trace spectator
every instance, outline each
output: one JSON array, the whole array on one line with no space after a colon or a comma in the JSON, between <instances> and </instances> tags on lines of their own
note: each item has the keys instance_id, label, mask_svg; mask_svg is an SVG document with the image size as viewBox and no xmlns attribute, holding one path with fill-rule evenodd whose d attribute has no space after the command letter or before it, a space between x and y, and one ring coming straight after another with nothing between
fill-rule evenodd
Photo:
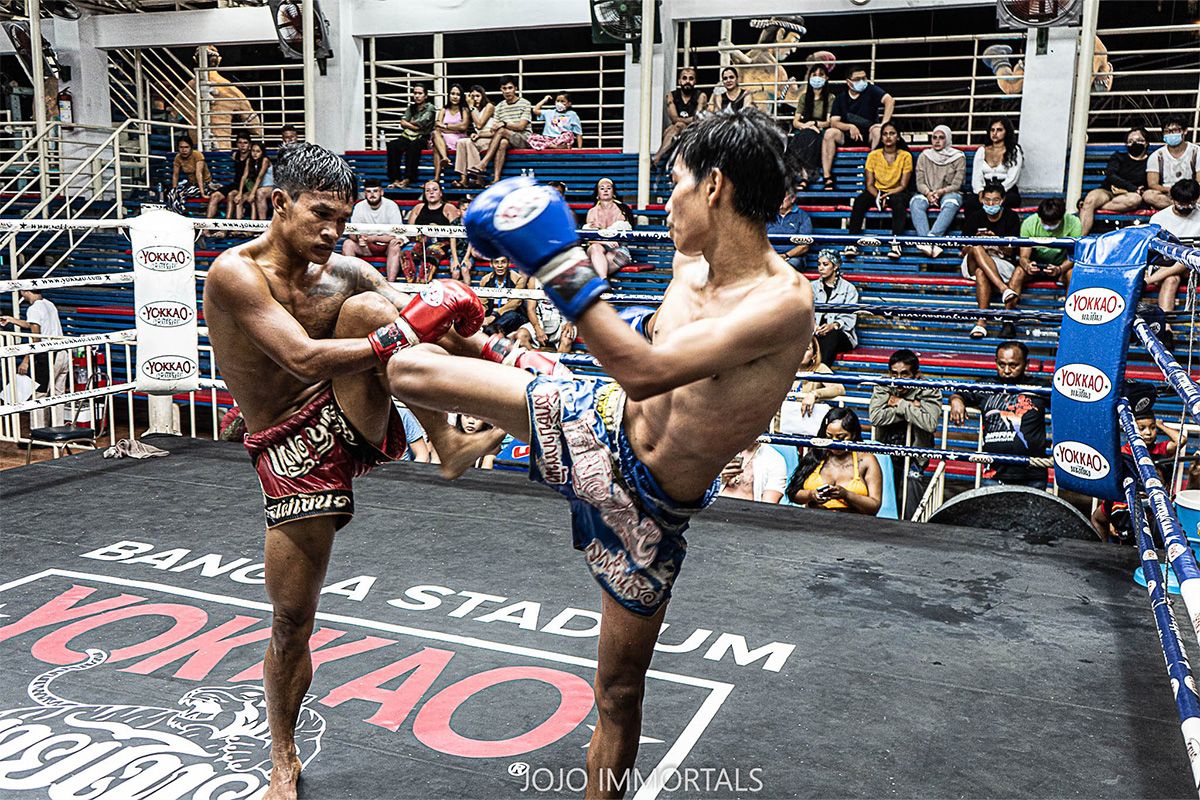
<instances>
[{"instance_id":1,"label":"spectator","mask_svg":"<svg viewBox=\"0 0 1200 800\"><path fill-rule=\"evenodd\" d=\"M950 421L956 425L964 423L967 406L979 408L982 419L984 453L1014 455L1043 459L1046 455L1046 412L1049 400L1040 395L1014 391L981 391L952 394L950 400ZM1006 340L996 348L997 381L1001 383L1019 384L1024 381L1029 350L1023 342ZM1045 490L1047 482L1047 468L1024 465L999 464L986 479L985 485L1025 485Z\"/></svg>"},{"instance_id":2,"label":"spectator","mask_svg":"<svg viewBox=\"0 0 1200 800\"><path fill-rule=\"evenodd\" d=\"M786 155L790 172L799 179L797 186L798 191L806 191L810 182L818 180L821 168L822 139L825 131L829 129L834 97L832 90L827 87L828 73L825 63L812 63L807 70L807 84L796 106L792 121L792 134L788 143Z\"/></svg>"},{"instance_id":3,"label":"spectator","mask_svg":"<svg viewBox=\"0 0 1200 800\"><path fill-rule=\"evenodd\" d=\"M977 197L988 180L995 179L1001 182L1005 191L1004 206L1015 209L1021 205L1021 198L1017 185L1023 165L1023 151L1017 141L1017 136L1010 121L1002 116L990 120L983 146L976 150L973 160L971 185L973 194L966 197L964 203L964 214L970 214L977 210Z\"/></svg>"},{"instance_id":4,"label":"spectator","mask_svg":"<svg viewBox=\"0 0 1200 800\"><path fill-rule=\"evenodd\" d=\"M631 209L622 201L615 188L614 182L608 178L601 178L595 186L593 199L594 203L587 214L583 229L609 231L631 231L633 227L633 217ZM588 246L588 254L594 268L601 278L618 271L632 261L631 253L626 245L610 241L592 241Z\"/></svg>"},{"instance_id":5,"label":"spectator","mask_svg":"<svg viewBox=\"0 0 1200 800\"><path fill-rule=\"evenodd\" d=\"M566 198L568 187L564 182L556 180L546 182L547 185L556 190L562 198Z\"/></svg>"},{"instance_id":6,"label":"spectator","mask_svg":"<svg viewBox=\"0 0 1200 800\"><path fill-rule=\"evenodd\" d=\"M800 382L797 391L802 413L806 416L811 416L815 405L819 402L846 395L845 388L842 384L826 383L814 378L807 378ZM815 335L809 342L798 371L804 373L834 374L832 369L822 361Z\"/></svg>"},{"instance_id":7,"label":"spectator","mask_svg":"<svg viewBox=\"0 0 1200 800\"><path fill-rule=\"evenodd\" d=\"M172 169L171 188L178 186L181 179L188 181L202 192L206 191L212 181L211 174L202 152L195 148L194 142L187 134L177 137L177 151L173 160Z\"/></svg>"},{"instance_id":8,"label":"spectator","mask_svg":"<svg viewBox=\"0 0 1200 800\"><path fill-rule=\"evenodd\" d=\"M295 126L290 124L285 124L280 130L281 146L286 146L298 143L300 140Z\"/></svg>"},{"instance_id":9,"label":"spectator","mask_svg":"<svg viewBox=\"0 0 1200 800\"><path fill-rule=\"evenodd\" d=\"M458 142L468 134L470 126L469 114L461 85L453 83L448 90L446 100L442 108L438 111L431 139L434 152L434 181L440 182L442 170L450 165L449 155L453 152L457 161ZM456 187L461 188L466 184L458 183Z\"/></svg>"},{"instance_id":10,"label":"spectator","mask_svg":"<svg viewBox=\"0 0 1200 800\"><path fill-rule=\"evenodd\" d=\"M881 140L881 126L891 120L895 104L894 97L869 81L867 69L858 65L849 65L847 69L847 91L834 97L828 128L824 132L822 148L822 167L825 189L835 188L832 169L837 147L849 141L857 144L868 142L870 148L875 149Z\"/></svg>"},{"instance_id":11,"label":"spectator","mask_svg":"<svg viewBox=\"0 0 1200 800\"><path fill-rule=\"evenodd\" d=\"M1005 245L976 245L963 245L960 251L963 257L961 268L963 276L975 280L977 305L982 311L989 308L993 290L1000 291L1003 303L1016 298L1016 293L1008 286L1016 270L1012 257L1013 248ZM1004 189L1000 180L990 180L981 191L979 208L965 217L962 231L964 236L977 237L1016 237L1020 234L1021 222L1015 211L1003 205ZM987 319L981 317L969 333L971 338L977 339L987 336ZM1001 338L1011 338L1016 332L1011 322L1005 322Z\"/></svg>"},{"instance_id":12,"label":"spectator","mask_svg":"<svg viewBox=\"0 0 1200 800\"><path fill-rule=\"evenodd\" d=\"M813 224L808 214L795 203L796 197L795 189L789 185L779 210L779 216L766 227L768 235L809 236L813 235ZM812 244L789 244L774 242L773 247L790 265L799 270L803 270L805 266L805 257Z\"/></svg>"},{"instance_id":13,"label":"spectator","mask_svg":"<svg viewBox=\"0 0 1200 800\"><path fill-rule=\"evenodd\" d=\"M54 303L44 297L39 289L23 289L18 291L21 300L27 304L25 321L13 316L0 316L0 324L10 324L16 328L26 330L38 337L63 337L63 331L58 310ZM39 363L36 369L31 365L31 355L25 355L17 365L16 372L46 386L48 396L60 395L66 392L70 369L70 358L67 350L60 350L38 356ZM64 421L62 405L51 406L51 419L54 426L62 425Z\"/></svg>"},{"instance_id":14,"label":"spectator","mask_svg":"<svg viewBox=\"0 0 1200 800\"><path fill-rule=\"evenodd\" d=\"M273 179L273 163L268 169L261 184L256 196L256 202L258 209L257 219L267 220L272 216L272 210L270 197L274 186ZM289 124L283 126L280 130L281 143L279 149L297 143L299 139L295 127Z\"/></svg>"},{"instance_id":15,"label":"spectator","mask_svg":"<svg viewBox=\"0 0 1200 800\"><path fill-rule=\"evenodd\" d=\"M578 334L574 324L564 319L557 307L547 298L525 300L524 305L527 319L515 333L516 342L529 349L542 349L553 350L559 353L569 353ZM526 289L542 289L541 283L533 276L526 278Z\"/></svg>"},{"instance_id":16,"label":"spectator","mask_svg":"<svg viewBox=\"0 0 1200 800\"><path fill-rule=\"evenodd\" d=\"M677 81L678 87L666 95L666 110L670 123L663 132L660 147L653 157L654 164L659 164L671 150L676 137L690 124L697 119L699 112L707 108L708 98L704 92L696 90L696 70L692 67L685 67L680 70Z\"/></svg>"},{"instance_id":17,"label":"spectator","mask_svg":"<svg viewBox=\"0 0 1200 800\"><path fill-rule=\"evenodd\" d=\"M467 98L470 136L459 140L456 152L455 168L461 178L453 184L456 188L465 188L469 185L482 185L486 174L480 168L481 160L480 151L487 151L490 147L494 132L498 123L494 116L495 108L483 87L477 84L471 86Z\"/></svg>"},{"instance_id":18,"label":"spectator","mask_svg":"<svg viewBox=\"0 0 1200 800\"><path fill-rule=\"evenodd\" d=\"M1132 381L1126 381L1123 388L1133 408L1135 423L1139 437L1150 452L1160 479L1164 485L1170 486L1168 469L1178 448L1180 436L1177 430L1160 422L1154 413L1153 402L1156 391L1153 386ZM1106 500L1097 504L1091 516L1091 522L1101 540L1116 543L1131 542L1127 503ZM1143 392L1148 392L1149 402L1143 403L1134 396ZM1122 454L1132 456L1132 448L1126 442L1121 449ZM1160 433L1166 436L1165 440L1159 440Z\"/></svg>"},{"instance_id":19,"label":"spectator","mask_svg":"<svg viewBox=\"0 0 1200 800\"><path fill-rule=\"evenodd\" d=\"M930 134L930 147L921 152L917 160L915 173L916 191L908 204L914 227L918 235L939 237L947 234L963 201L961 189L965 181L966 169L966 158L963 152L952 146L952 132L947 125L937 125ZM927 256L935 258L941 253L941 248L930 244L918 244L917 250ZM927 213L931 205L940 207L935 223L930 228Z\"/></svg>"},{"instance_id":20,"label":"spectator","mask_svg":"<svg viewBox=\"0 0 1200 800\"><path fill-rule=\"evenodd\" d=\"M450 271L450 277L469 286L471 282L471 273L476 255L468 240L465 236L461 238L451 238L450 243L450 254L451 258ZM468 195L464 197L458 207L460 220L465 216L472 198Z\"/></svg>"},{"instance_id":21,"label":"spectator","mask_svg":"<svg viewBox=\"0 0 1200 800\"><path fill-rule=\"evenodd\" d=\"M814 447L807 450L792 475L787 488L788 497L794 504L871 515L878 513L882 498L882 473L874 454ZM861 425L855 412L848 408L832 408L826 415L816 438L826 438L837 441L862 441Z\"/></svg>"},{"instance_id":22,"label":"spectator","mask_svg":"<svg viewBox=\"0 0 1200 800\"><path fill-rule=\"evenodd\" d=\"M400 122L400 135L387 144L387 176L389 188L405 188L417 180L421 153L428 144L435 125L435 108L429 100L427 87L420 83L414 83L411 88L412 101L406 109L404 117Z\"/></svg>"},{"instance_id":23,"label":"spectator","mask_svg":"<svg viewBox=\"0 0 1200 800\"><path fill-rule=\"evenodd\" d=\"M520 96L516 87L516 79L512 76L503 76L501 80L500 88L504 99L495 106L493 117L497 122L489 147L479 166L479 170L485 170L489 164L493 164L493 181L499 181L509 149L520 149L526 147L532 122L532 107L529 101Z\"/></svg>"},{"instance_id":24,"label":"spectator","mask_svg":"<svg viewBox=\"0 0 1200 800\"><path fill-rule=\"evenodd\" d=\"M570 149L581 144L582 130L580 118L571 107L570 95L566 92L561 92L555 96L547 95L532 109L533 118L543 121L542 134L532 133L528 136L528 147L535 150L557 150ZM552 100L554 104L553 110L543 110L544 105Z\"/></svg>"},{"instance_id":25,"label":"spectator","mask_svg":"<svg viewBox=\"0 0 1200 800\"><path fill-rule=\"evenodd\" d=\"M232 200L235 207L237 219L243 219L246 206L250 206L252 219L258 219L257 196L267 172L271 167L271 163L265 152L263 145L259 142L252 142L250 149L250 157L244 162L239 183L239 187Z\"/></svg>"},{"instance_id":26,"label":"spectator","mask_svg":"<svg viewBox=\"0 0 1200 800\"><path fill-rule=\"evenodd\" d=\"M432 280L441 261L449 257L451 246L450 240L435 238L422 234L416 238L411 248L402 255L402 264L406 277L410 282L427 283ZM461 217L460 211L453 203L446 203L441 185L430 179L423 185L423 200L409 211L408 224L422 226L449 226L455 224Z\"/></svg>"},{"instance_id":27,"label":"spectator","mask_svg":"<svg viewBox=\"0 0 1200 800\"><path fill-rule=\"evenodd\" d=\"M1099 187L1090 191L1084 198L1080 208L1081 235L1086 236L1091 232L1097 210L1117 212L1130 212L1139 208L1143 202L1142 195L1147 185L1147 150L1149 135L1145 128L1133 127L1126 134L1125 152L1114 152L1109 157L1103 182Z\"/></svg>"},{"instance_id":28,"label":"spectator","mask_svg":"<svg viewBox=\"0 0 1200 800\"><path fill-rule=\"evenodd\" d=\"M454 420L454 426L459 430L468 434L474 434L488 430L493 427L490 423L473 416L462 414L457 414ZM503 443L497 445L494 452L483 455L475 463L476 468L489 470L494 469L495 456L502 450Z\"/></svg>"},{"instance_id":29,"label":"spectator","mask_svg":"<svg viewBox=\"0 0 1200 800\"><path fill-rule=\"evenodd\" d=\"M770 445L756 442L733 458L720 474L721 485L720 496L766 503L779 503L782 499L789 480L786 461L781 453Z\"/></svg>"},{"instance_id":30,"label":"spectator","mask_svg":"<svg viewBox=\"0 0 1200 800\"><path fill-rule=\"evenodd\" d=\"M1156 224L1180 239L1200 240L1200 213L1196 212L1197 201L1200 196L1200 183L1193 179L1185 178L1175 182L1170 189L1173 206L1156 212L1150 219L1151 224ZM1153 269L1146 279L1146 284L1159 284L1158 305L1164 312L1175 311L1176 300L1182 277L1188 273L1189 268L1184 264L1177 262L1168 266Z\"/></svg>"},{"instance_id":31,"label":"spectator","mask_svg":"<svg viewBox=\"0 0 1200 800\"><path fill-rule=\"evenodd\" d=\"M739 110L754 107L754 102L749 92L739 86L739 74L736 68L727 66L721 69L721 86L714 89L709 105L709 111L716 112L730 110Z\"/></svg>"},{"instance_id":32,"label":"spectator","mask_svg":"<svg viewBox=\"0 0 1200 800\"><path fill-rule=\"evenodd\" d=\"M856 314L852 312L830 312L818 311L815 315L815 336L820 353L821 362L831 366L837 355L857 347ZM818 269L819 279L812 286L815 304L857 304L859 300L859 290L841 276L842 259L834 249L822 249L818 255Z\"/></svg>"},{"instance_id":33,"label":"spectator","mask_svg":"<svg viewBox=\"0 0 1200 800\"><path fill-rule=\"evenodd\" d=\"M387 282L394 282L398 277L402 248L406 241L405 237L389 234L352 234L347 236L343 244L343 254L350 257L365 258L369 256L385 256L385 274ZM350 222L355 225L403 225L404 219L401 211L395 201L384 197L381 183L378 179L370 178L364 181L364 199L357 202L353 209Z\"/></svg>"},{"instance_id":34,"label":"spectator","mask_svg":"<svg viewBox=\"0 0 1200 800\"><path fill-rule=\"evenodd\" d=\"M1017 306L1026 280L1039 278L1052 279L1065 287L1069 285L1073 262L1071 257L1074 251L1061 248L1040 246L1020 248L1017 268L1008 284L1017 296L1006 295L1005 306L1014 310ZM1035 214L1031 214L1021 223L1020 236L1024 238L1059 238L1080 236L1081 226L1079 219L1074 214L1065 214L1065 203L1061 196L1041 199Z\"/></svg>"},{"instance_id":35,"label":"spectator","mask_svg":"<svg viewBox=\"0 0 1200 800\"><path fill-rule=\"evenodd\" d=\"M904 231L909 200L912 190L913 159L896 125L890 121L881 125L881 146L868 154L864 168L864 189L853 201L848 233L859 236L863 230L868 209L873 206L877 210L890 209L892 218L892 235L897 237ZM888 253L888 258L897 259L902 255L901 245L894 239ZM843 249L843 256L852 257L859 255L856 245L850 245Z\"/></svg>"},{"instance_id":36,"label":"spectator","mask_svg":"<svg viewBox=\"0 0 1200 800\"><path fill-rule=\"evenodd\" d=\"M396 401L395 405L404 427L407 449L400 460L422 463L430 463L433 459L433 449L422 426L410 409Z\"/></svg>"},{"instance_id":37,"label":"spectator","mask_svg":"<svg viewBox=\"0 0 1200 800\"><path fill-rule=\"evenodd\" d=\"M488 334L500 333L507 336L515 332L525 323L529 321L522 312L522 299L514 297L508 298L481 297L485 313L483 329ZM514 278L507 258L499 256L491 260L491 271L482 277L478 285L480 289L488 288L509 290L526 288L526 277L518 273Z\"/></svg>"},{"instance_id":38,"label":"spectator","mask_svg":"<svg viewBox=\"0 0 1200 800\"><path fill-rule=\"evenodd\" d=\"M869 416L876 440L886 444L931 448L934 444L934 434L941 420L942 396L939 390L926 387L900 387L876 385L873 389L869 405ZM925 490L924 475L929 458L910 458L905 470L905 457L891 456L896 497L905 518L911 518ZM898 379L921 379L919 358L912 350L900 349L890 355L888 369L890 377Z\"/></svg>"},{"instance_id":39,"label":"spectator","mask_svg":"<svg viewBox=\"0 0 1200 800\"><path fill-rule=\"evenodd\" d=\"M222 202L227 203L226 218L233 219L233 205L239 188L242 172L246 162L250 157L251 139L247 133L242 132L237 134L235 148L231 156L233 175L233 180L228 183L222 185L210 193L206 218L215 219ZM212 232L213 238L223 238L226 233L222 231Z\"/></svg>"},{"instance_id":40,"label":"spectator","mask_svg":"<svg viewBox=\"0 0 1200 800\"><path fill-rule=\"evenodd\" d=\"M1186 124L1179 118L1169 118L1163 126L1164 146L1154 151L1147 162L1147 185L1142 199L1155 209L1165 209L1173 203L1168 191L1175 182L1187 178L1200 182L1200 146L1186 140L1188 130Z\"/></svg>"}]
</instances>

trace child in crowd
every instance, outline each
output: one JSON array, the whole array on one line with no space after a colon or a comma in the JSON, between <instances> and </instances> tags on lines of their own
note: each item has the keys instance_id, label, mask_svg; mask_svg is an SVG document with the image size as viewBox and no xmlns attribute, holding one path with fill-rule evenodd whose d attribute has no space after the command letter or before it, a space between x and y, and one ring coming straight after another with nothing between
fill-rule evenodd
<instances>
[{"instance_id":1,"label":"child in crowd","mask_svg":"<svg viewBox=\"0 0 1200 800\"><path fill-rule=\"evenodd\" d=\"M571 109L571 101L568 93L562 92L555 96L547 95L532 110L534 118L543 121L543 131L539 134L529 134L527 147L536 150L570 149L578 145L582 132L581 121L577 113ZM543 106L553 100L553 108L543 110Z\"/></svg>"}]
</instances>

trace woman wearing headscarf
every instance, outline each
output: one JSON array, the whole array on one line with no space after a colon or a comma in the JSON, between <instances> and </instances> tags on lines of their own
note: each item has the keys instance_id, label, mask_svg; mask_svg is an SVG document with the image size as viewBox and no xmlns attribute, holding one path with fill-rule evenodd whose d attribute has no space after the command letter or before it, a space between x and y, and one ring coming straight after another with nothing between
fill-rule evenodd
<instances>
[{"instance_id":1,"label":"woman wearing headscarf","mask_svg":"<svg viewBox=\"0 0 1200 800\"><path fill-rule=\"evenodd\" d=\"M944 236L948 231L963 201L961 190L966 176L966 158L963 152L952 146L952 132L947 125L937 125L930 134L930 147L921 152L916 165L915 173L917 191L910 200L909 207L913 226L919 236ZM940 254L942 248L920 243L916 248L923 254L934 257ZM927 214L930 206L941 206L936 219L931 229Z\"/></svg>"},{"instance_id":2,"label":"woman wearing headscarf","mask_svg":"<svg viewBox=\"0 0 1200 800\"><path fill-rule=\"evenodd\" d=\"M852 350L857 346L857 335L855 331L856 317L854 313L831 313L818 311L815 316L816 327L814 333L822 364L831 365L838 354ZM834 249L823 249L818 255L818 267L819 279L812 286L815 304L857 304L859 300L859 290L841 276L842 258Z\"/></svg>"}]
</instances>

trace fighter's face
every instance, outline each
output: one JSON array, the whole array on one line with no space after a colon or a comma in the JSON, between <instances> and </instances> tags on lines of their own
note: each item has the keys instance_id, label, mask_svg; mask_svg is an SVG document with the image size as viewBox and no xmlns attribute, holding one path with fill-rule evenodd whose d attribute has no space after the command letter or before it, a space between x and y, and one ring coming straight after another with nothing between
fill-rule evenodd
<instances>
[{"instance_id":1,"label":"fighter's face","mask_svg":"<svg viewBox=\"0 0 1200 800\"><path fill-rule=\"evenodd\" d=\"M272 225L282 227L281 234L298 256L316 264L326 264L335 249L336 243L341 237L352 212L352 203L339 195L329 192L305 192L295 199L290 198L284 191L276 189L275 194L284 198L282 207L276 202L276 221Z\"/></svg>"},{"instance_id":2,"label":"fighter's face","mask_svg":"<svg viewBox=\"0 0 1200 800\"><path fill-rule=\"evenodd\" d=\"M680 158L675 158L671 174L674 185L671 195L666 205L668 230L678 251L687 256L701 255L707 237L714 227L712 207L708 201L713 189L710 181L697 179Z\"/></svg>"}]
</instances>

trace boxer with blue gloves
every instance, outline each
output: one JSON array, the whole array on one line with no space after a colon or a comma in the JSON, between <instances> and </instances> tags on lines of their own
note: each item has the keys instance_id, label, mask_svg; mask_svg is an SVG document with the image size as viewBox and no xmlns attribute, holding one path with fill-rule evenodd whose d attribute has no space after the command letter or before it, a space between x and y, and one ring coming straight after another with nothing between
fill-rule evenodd
<instances>
[{"instance_id":1,"label":"boxer with blue gloves","mask_svg":"<svg viewBox=\"0 0 1200 800\"><path fill-rule=\"evenodd\" d=\"M526 179L505 180L478 196L465 217L468 234L477 253L509 256L515 268L537 277L549 298L572 322L613 381L606 382L548 373L506 345L493 347L493 363L452 356L427 343L397 352L387 364L390 391L410 404L479 416L531 445L530 477L557 490L571 502L573 539L603 592L596 687L598 720L587 755L589 796L620 796L618 785L637 755L644 681L672 589L684 559L689 518L714 500L722 467L766 430L790 389L814 328L811 287L771 248L765 225L776 217L787 184L784 137L770 117L755 110L740 110L699 120L681 134L672 171L675 186L667 206L669 227L676 249L672 278L658 310L628 308L619 312L601 299L608 286L593 270L578 242L573 215L555 191Z\"/></svg>"}]
</instances>

